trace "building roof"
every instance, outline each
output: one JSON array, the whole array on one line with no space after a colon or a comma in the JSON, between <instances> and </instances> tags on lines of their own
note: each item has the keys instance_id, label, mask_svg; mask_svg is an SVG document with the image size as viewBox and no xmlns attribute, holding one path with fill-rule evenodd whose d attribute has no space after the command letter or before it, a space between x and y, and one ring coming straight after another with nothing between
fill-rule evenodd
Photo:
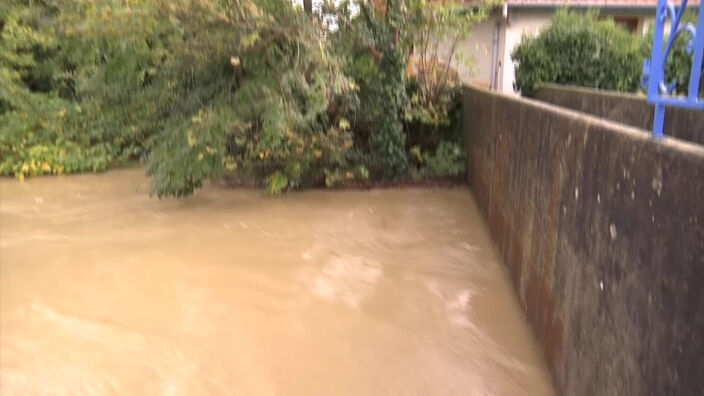
<instances>
[{"instance_id":1,"label":"building roof","mask_svg":"<svg viewBox=\"0 0 704 396\"><path fill-rule=\"evenodd\" d=\"M574 7L612 8L654 8L657 4L658 0L506 0L508 7L534 7L545 8L569 6ZM699 5L700 0L689 0L687 6ZM676 0L672 3L676 6L680 6L681 1Z\"/></svg>"}]
</instances>

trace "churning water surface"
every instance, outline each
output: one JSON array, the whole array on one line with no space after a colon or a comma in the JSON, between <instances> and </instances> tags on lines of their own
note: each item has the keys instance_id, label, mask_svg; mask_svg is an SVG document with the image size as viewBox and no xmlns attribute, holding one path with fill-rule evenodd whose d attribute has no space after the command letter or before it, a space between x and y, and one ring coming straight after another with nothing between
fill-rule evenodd
<instances>
[{"instance_id":1,"label":"churning water surface","mask_svg":"<svg viewBox=\"0 0 704 396\"><path fill-rule=\"evenodd\" d=\"M37 178L21 183L11 179L0 179L0 395L271 395L554 395L542 359L467 189L399 189L360 191L308 191L270 198L257 190L211 186L184 200L159 200L148 196L149 181L140 168L91 175Z\"/></svg>"}]
</instances>

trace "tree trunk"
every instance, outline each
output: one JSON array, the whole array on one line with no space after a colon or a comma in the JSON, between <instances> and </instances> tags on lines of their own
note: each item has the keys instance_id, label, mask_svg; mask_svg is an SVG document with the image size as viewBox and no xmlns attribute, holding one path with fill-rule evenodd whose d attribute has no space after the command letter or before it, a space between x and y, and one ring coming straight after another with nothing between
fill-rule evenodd
<instances>
[{"instance_id":1,"label":"tree trunk","mask_svg":"<svg viewBox=\"0 0 704 396\"><path fill-rule=\"evenodd\" d=\"M312 13L312 0L303 0L303 7L305 12L309 15L313 14Z\"/></svg>"}]
</instances>

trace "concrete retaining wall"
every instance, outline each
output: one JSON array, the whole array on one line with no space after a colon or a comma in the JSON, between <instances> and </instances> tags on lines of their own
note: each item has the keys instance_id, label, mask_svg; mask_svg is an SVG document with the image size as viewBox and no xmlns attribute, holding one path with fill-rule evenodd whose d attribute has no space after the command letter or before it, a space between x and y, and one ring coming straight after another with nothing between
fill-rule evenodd
<instances>
[{"instance_id":1,"label":"concrete retaining wall","mask_svg":"<svg viewBox=\"0 0 704 396\"><path fill-rule=\"evenodd\" d=\"M535 98L546 102L640 128L650 132L652 128L653 116L653 106L648 104L645 96L569 86L551 85L545 85L537 90ZM687 141L704 145L704 112L678 108L668 108L666 112L665 135Z\"/></svg>"},{"instance_id":2,"label":"concrete retaining wall","mask_svg":"<svg viewBox=\"0 0 704 396\"><path fill-rule=\"evenodd\" d=\"M468 153L468 179L496 244L500 251L532 327L541 344L558 393L571 396L616 395L700 395L704 386L704 209L704 147L666 138L658 143L640 130L535 101L502 95L479 88L465 86L463 103L465 140Z\"/></svg>"}]
</instances>

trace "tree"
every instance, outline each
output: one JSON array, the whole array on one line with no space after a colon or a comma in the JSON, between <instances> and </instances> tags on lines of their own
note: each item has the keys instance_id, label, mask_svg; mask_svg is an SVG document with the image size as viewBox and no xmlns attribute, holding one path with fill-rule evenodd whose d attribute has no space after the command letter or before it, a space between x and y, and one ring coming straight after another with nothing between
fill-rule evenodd
<instances>
[{"instance_id":1,"label":"tree","mask_svg":"<svg viewBox=\"0 0 704 396\"><path fill-rule=\"evenodd\" d=\"M472 69L474 59L466 57L459 45L469 36L475 24L485 19L499 3L495 1L487 1L476 7L468 7L462 3L452 2L437 2L427 3L423 0L411 1L411 19L410 28L414 45L410 68L412 86L410 100L405 112L405 120L408 126L410 143L416 159L422 156L418 151L422 146L427 150L437 150L441 141L449 138L459 145L459 116L460 108L461 82L455 68L460 62L468 69Z\"/></svg>"}]
</instances>

